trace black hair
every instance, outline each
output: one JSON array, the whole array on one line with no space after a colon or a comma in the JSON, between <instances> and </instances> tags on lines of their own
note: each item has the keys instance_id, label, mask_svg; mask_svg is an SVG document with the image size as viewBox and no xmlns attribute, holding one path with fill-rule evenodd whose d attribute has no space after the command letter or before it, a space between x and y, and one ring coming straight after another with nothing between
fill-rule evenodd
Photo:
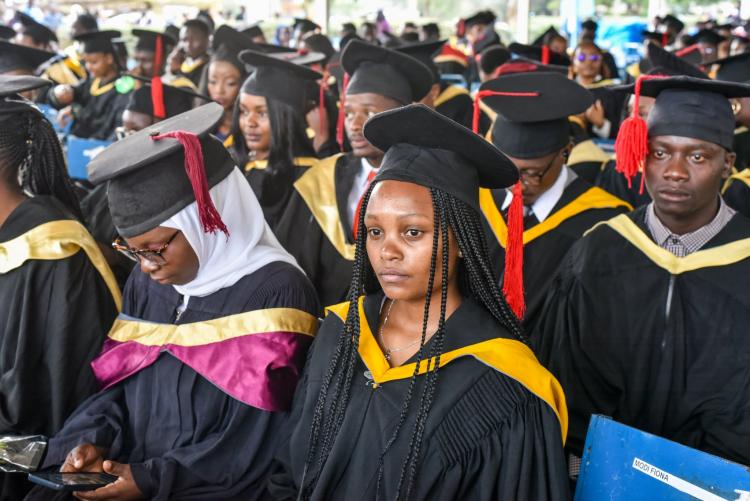
<instances>
[{"instance_id":1,"label":"black hair","mask_svg":"<svg viewBox=\"0 0 750 501\"><path fill-rule=\"evenodd\" d=\"M427 419L433 402L445 339L445 321L448 283L449 230L453 231L458 247L463 257L459 262L458 272L459 284L462 294L472 297L517 339L526 342L520 323L506 302L490 263L479 214L466 203L443 191L431 188L435 226L421 337L421 344L416 356L415 370L409 384L395 429L379 457L376 500L380 495L385 456L399 437L410 410L415 394L419 394L415 420L409 439L408 451L402 462L395 499L409 499L415 481ZM366 254L366 232L364 216L375 182L364 194L360 213L351 286L348 296L349 308L343 329L323 380L314 409L299 496L300 500L308 498L318 479L343 421L349 400L354 368L357 360L360 331L358 301L362 294L374 291L378 286ZM439 322L428 352L425 348L426 332L437 267L438 249L442 242L441 302ZM420 392L416 392L418 369L427 354L428 362Z\"/></svg>"},{"instance_id":2,"label":"black hair","mask_svg":"<svg viewBox=\"0 0 750 501\"><path fill-rule=\"evenodd\" d=\"M292 174L294 168L294 158L303 156L312 157L316 156L313 145L307 134L307 123L305 117L300 110L280 101L267 97L266 99L271 133L270 142L270 148L267 168L271 174L281 174L284 170L288 174ZM235 103L232 121L231 134L233 138L232 152L236 162L242 167L249 159L250 154L239 124L240 107L239 96ZM240 90L240 95L244 92Z\"/></svg>"},{"instance_id":3,"label":"black hair","mask_svg":"<svg viewBox=\"0 0 750 501\"><path fill-rule=\"evenodd\" d=\"M74 23L78 24L88 32L97 31L98 29L98 22L95 16L89 13L84 13L79 15L76 19Z\"/></svg>"},{"instance_id":4,"label":"black hair","mask_svg":"<svg viewBox=\"0 0 750 501\"><path fill-rule=\"evenodd\" d=\"M240 72L239 83L240 88L248 75L246 67L238 58L238 51L227 47L226 45L222 45L214 51L209 60L208 64L205 64L202 73L198 88L198 93L205 96L209 95L208 91L209 69L211 63L218 62L225 62L234 66ZM196 107L204 104L204 101L196 97Z\"/></svg>"},{"instance_id":5,"label":"black hair","mask_svg":"<svg viewBox=\"0 0 750 501\"><path fill-rule=\"evenodd\" d=\"M32 195L49 195L54 197L66 206L73 216L82 222L83 218L74 186L68 174L63 151L54 129L50 122L37 111L29 106L27 110L15 110L12 115L13 119L0 117L0 178L11 186L18 185L24 191Z\"/></svg>"}]
</instances>

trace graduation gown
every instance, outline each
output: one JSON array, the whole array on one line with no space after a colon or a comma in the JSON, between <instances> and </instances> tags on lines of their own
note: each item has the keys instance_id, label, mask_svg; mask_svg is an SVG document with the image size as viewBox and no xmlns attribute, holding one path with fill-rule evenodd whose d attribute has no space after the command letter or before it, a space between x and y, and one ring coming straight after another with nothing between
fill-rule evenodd
<instances>
[{"instance_id":1,"label":"graduation gown","mask_svg":"<svg viewBox=\"0 0 750 501\"><path fill-rule=\"evenodd\" d=\"M296 267L276 261L239 280L236 284L204 297L191 297L183 314L176 313L183 300L173 287L154 282L136 267L124 291L123 314L111 331L102 355L92 364L104 389L83 403L49 443L44 466L60 465L70 450L83 442L108 448L107 458L130 464L136 484L147 499L256 499L269 469L294 388L317 323L318 303L308 281ZM52 490L34 489L31 499L52 499Z\"/></svg>"},{"instance_id":2,"label":"graduation gown","mask_svg":"<svg viewBox=\"0 0 750 501\"><path fill-rule=\"evenodd\" d=\"M576 144L573 148L567 162L568 167L581 178L592 184L596 183L603 168L612 158L611 156L593 142L593 140L585 140Z\"/></svg>"},{"instance_id":3,"label":"graduation gown","mask_svg":"<svg viewBox=\"0 0 750 501\"><path fill-rule=\"evenodd\" d=\"M636 208L646 205L651 202L651 198L644 185L643 193L640 193L641 180L642 174L638 173L633 177L631 186L628 186L628 182L624 175L616 171L616 162L613 158L603 166L599 175L596 181L596 185L615 196L625 201L633 207Z\"/></svg>"},{"instance_id":4,"label":"graduation gown","mask_svg":"<svg viewBox=\"0 0 750 501\"><path fill-rule=\"evenodd\" d=\"M208 62L208 57L206 56L192 63L183 62L180 68L179 74L189 80L197 90L200 86L202 77Z\"/></svg>"},{"instance_id":5,"label":"graduation gown","mask_svg":"<svg viewBox=\"0 0 750 501\"><path fill-rule=\"evenodd\" d=\"M122 114L127 105L129 98L129 93L120 93L114 85L119 76L108 82L103 82L98 79L87 80L73 87L74 97L73 101L74 119L70 134L80 138L107 140L112 139L116 128L122 124Z\"/></svg>"},{"instance_id":6,"label":"graduation gown","mask_svg":"<svg viewBox=\"0 0 750 501\"><path fill-rule=\"evenodd\" d=\"M602 80L586 87L594 96L595 100L600 100L603 106L605 117L611 124L608 138L612 139L616 138L623 115L623 110L628 96L628 92L611 89L616 81L608 80Z\"/></svg>"},{"instance_id":7,"label":"graduation gown","mask_svg":"<svg viewBox=\"0 0 750 501\"><path fill-rule=\"evenodd\" d=\"M313 284L323 305L335 304L346 298L349 288L355 251L351 226L347 218L348 197L361 166L361 159L350 153L322 159L294 183L294 190L275 232L281 244L294 256Z\"/></svg>"},{"instance_id":8,"label":"graduation gown","mask_svg":"<svg viewBox=\"0 0 750 501\"><path fill-rule=\"evenodd\" d=\"M87 366L97 354L116 315L120 300L120 293L113 276L94 241L81 224L72 218L62 204L52 197L38 196L24 201L14 210L0 228L0 397L0 434L31 434L52 435L62 427L64 422L80 403L96 391L95 375ZM19 500L30 486L22 474L0 474L0 500Z\"/></svg>"},{"instance_id":9,"label":"graduation gown","mask_svg":"<svg viewBox=\"0 0 750 501\"><path fill-rule=\"evenodd\" d=\"M296 157L292 166L283 172L271 172L268 168L268 160L258 160L247 162L244 168L246 178L251 186L262 208L265 218L272 230L276 229L294 191L293 183L302 176L307 169L319 160L314 157Z\"/></svg>"},{"instance_id":10,"label":"graduation gown","mask_svg":"<svg viewBox=\"0 0 750 501\"><path fill-rule=\"evenodd\" d=\"M529 347L511 337L482 306L467 298L446 322L445 344L433 403L426 423L420 459L410 500L458 500L569 499L569 489L562 445L566 424L564 397L558 384L536 360ZM395 428L415 365L415 359L391 369L373 335L377 328L383 296L381 292L360 299L360 344L345 417L310 500L375 500L379 457ZM269 482L270 499L296 500L306 455L312 418L320 387L343 327L349 304L345 303L331 308L315 342L293 405L289 440L280 450L276 469ZM385 457L380 499L395 499L403 457L408 453L410 435L424 378L420 374L412 402L399 436Z\"/></svg>"},{"instance_id":11,"label":"graduation gown","mask_svg":"<svg viewBox=\"0 0 750 501\"><path fill-rule=\"evenodd\" d=\"M472 128L473 108L473 101L469 92L463 87L456 85L451 85L445 82L440 82L441 91L434 104L436 111L462 125L470 129Z\"/></svg>"},{"instance_id":12,"label":"graduation gown","mask_svg":"<svg viewBox=\"0 0 750 501\"><path fill-rule=\"evenodd\" d=\"M533 226L524 228L524 260L523 267L526 310L524 324L528 329L536 322L547 291L556 274L560 262L574 242L580 238L584 232L597 223L608 219L631 209L627 203L592 185L577 176L568 185L552 211L544 221ZM505 198L508 194L506 190L494 190L480 189L480 202L488 244L490 261L494 266L502 285L505 263L505 245L507 241L506 213L500 212Z\"/></svg>"},{"instance_id":13,"label":"graduation gown","mask_svg":"<svg viewBox=\"0 0 750 501\"><path fill-rule=\"evenodd\" d=\"M735 168L740 172L745 169L750 165L750 129L744 126L736 129L734 134L733 149L737 156L735 163Z\"/></svg>"},{"instance_id":14,"label":"graduation gown","mask_svg":"<svg viewBox=\"0 0 750 501\"><path fill-rule=\"evenodd\" d=\"M746 286L750 268L750 221L738 213L704 248L681 259L654 243L645 222L646 207L597 226L571 248L549 292L539 326L531 340L538 346L540 359L559 379L566 392L571 415L569 446L573 452L580 455L591 413L601 413L634 427L746 465L750 464L750 346L746 328L750 319L750 289Z\"/></svg>"},{"instance_id":15,"label":"graduation gown","mask_svg":"<svg viewBox=\"0 0 750 501\"><path fill-rule=\"evenodd\" d=\"M731 176L728 184L723 194L723 197L728 205L750 219L750 169L746 169Z\"/></svg>"}]
</instances>

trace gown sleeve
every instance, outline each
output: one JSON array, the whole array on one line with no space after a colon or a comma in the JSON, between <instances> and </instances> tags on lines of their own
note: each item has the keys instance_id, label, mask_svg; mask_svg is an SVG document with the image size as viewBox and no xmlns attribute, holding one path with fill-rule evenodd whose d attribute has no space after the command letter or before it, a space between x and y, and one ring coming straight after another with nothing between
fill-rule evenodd
<instances>
[{"instance_id":1,"label":"gown sleeve","mask_svg":"<svg viewBox=\"0 0 750 501\"><path fill-rule=\"evenodd\" d=\"M296 260L310 280L317 291L321 292L321 279L319 271L320 265L320 251L322 243L323 234L318 224L301 195L295 189L289 200L287 207L276 228L276 234L281 244Z\"/></svg>"},{"instance_id":2,"label":"gown sleeve","mask_svg":"<svg viewBox=\"0 0 750 501\"><path fill-rule=\"evenodd\" d=\"M741 181L734 181L729 187L723 195L725 200L728 205L745 216L750 218L750 186Z\"/></svg>"}]
</instances>

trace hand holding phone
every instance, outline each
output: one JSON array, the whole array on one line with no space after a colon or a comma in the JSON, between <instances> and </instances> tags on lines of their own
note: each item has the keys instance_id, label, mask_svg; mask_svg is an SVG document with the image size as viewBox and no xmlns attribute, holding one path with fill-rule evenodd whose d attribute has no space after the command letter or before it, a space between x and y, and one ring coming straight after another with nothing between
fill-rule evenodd
<instances>
[{"instance_id":1,"label":"hand holding phone","mask_svg":"<svg viewBox=\"0 0 750 501\"><path fill-rule=\"evenodd\" d=\"M107 473L91 472L59 473L61 472L37 472L28 475L30 481L39 485L58 491L81 492L95 490L105 486L116 481L118 477Z\"/></svg>"}]
</instances>

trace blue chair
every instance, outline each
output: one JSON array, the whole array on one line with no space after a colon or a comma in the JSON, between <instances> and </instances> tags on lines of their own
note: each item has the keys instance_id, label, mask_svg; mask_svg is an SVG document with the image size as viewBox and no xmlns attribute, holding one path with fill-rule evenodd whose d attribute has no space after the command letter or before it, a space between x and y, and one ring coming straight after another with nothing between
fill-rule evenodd
<instances>
[{"instance_id":1,"label":"blue chair","mask_svg":"<svg viewBox=\"0 0 750 501\"><path fill-rule=\"evenodd\" d=\"M113 142L110 141L78 138L78 137L70 135L67 140L67 151L68 169L70 177L74 179L84 180L88 180L87 165L92 159Z\"/></svg>"}]
</instances>

